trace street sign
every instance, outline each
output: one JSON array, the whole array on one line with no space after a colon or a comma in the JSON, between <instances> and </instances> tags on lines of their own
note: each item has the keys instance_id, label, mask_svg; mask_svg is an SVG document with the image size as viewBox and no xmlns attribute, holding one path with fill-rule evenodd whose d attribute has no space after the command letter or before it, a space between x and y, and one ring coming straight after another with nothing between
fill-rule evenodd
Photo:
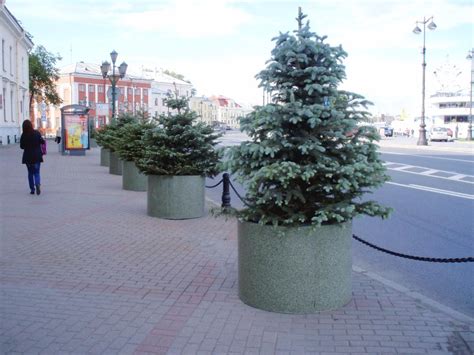
<instances>
[{"instance_id":1,"label":"street sign","mask_svg":"<svg viewBox=\"0 0 474 355\"><path fill-rule=\"evenodd\" d=\"M115 100L118 101L121 95L119 88L115 87ZM109 87L107 91L107 96L109 101L112 101L112 87Z\"/></svg>"}]
</instances>

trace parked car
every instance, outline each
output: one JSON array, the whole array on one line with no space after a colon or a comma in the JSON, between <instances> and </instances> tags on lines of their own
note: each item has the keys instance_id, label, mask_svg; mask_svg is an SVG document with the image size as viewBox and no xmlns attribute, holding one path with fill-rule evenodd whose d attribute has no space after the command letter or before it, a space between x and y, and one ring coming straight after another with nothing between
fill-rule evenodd
<instances>
[{"instance_id":1,"label":"parked car","mask_svg":"<svg viewBox=\"0 0 474 355\"><path fill-rule=\"evenodd\" d=\"M430 132L430 141L444 141L449 142L447 141L452 140L453 134L452 130L446 127L433 127Z\"/></svg>"},{"instance_id":2,"label":"parked car","mask_svg":"<svg viewBox=\"0 0 474 355\"><path fill-rule=\"evenodd\" d=\"M390 127L384 127L384 133L385 137L393 137L393 135L394 129Z\"/></svg>"}]
</instances>

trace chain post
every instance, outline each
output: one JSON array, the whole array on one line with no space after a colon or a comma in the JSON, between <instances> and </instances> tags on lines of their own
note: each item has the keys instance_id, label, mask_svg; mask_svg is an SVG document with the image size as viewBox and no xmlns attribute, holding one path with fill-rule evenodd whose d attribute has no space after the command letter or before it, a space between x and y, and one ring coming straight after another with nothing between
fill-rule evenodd
<instances>
[{"instance_id":1,"label":"chain post","mask_svg":"<svg viewBox=\"0 0 474 355\"><path fill-rule=\"evenodd\" d=\"M232 207L231 206L231 202L230 191L229 186L230 188L230 177L228 173L224 173L223 176L223 184L222 203L222 208Z\"/></svg>"}]
</instances>

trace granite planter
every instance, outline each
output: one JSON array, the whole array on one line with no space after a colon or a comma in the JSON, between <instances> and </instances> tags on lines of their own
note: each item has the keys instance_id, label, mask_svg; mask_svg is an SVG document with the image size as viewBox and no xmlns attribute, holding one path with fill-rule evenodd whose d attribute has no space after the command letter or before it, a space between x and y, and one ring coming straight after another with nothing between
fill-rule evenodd
<instances>
[{"instance_id":1,"label":"granite planter","mask_svg":"<svg viewBox=\"0 0 474 355\"><path fill-rule=\"evenodd\" d=\"M172 176L148 175L147 205L147 212L149 216L157 217L167 219L186 219L202 217L205 212L205 178L202 176Z\"/></svg>"},{"instance_id":2,"label":"granite planter","mask_svg":"<svg viewBox=\"0 0 474 355\"><path fill-rule=\"evenodd\" d=\"M122 172L122 186L124 190L137 191L147 191L147 176L139 171L135 164L135 162L131 161L123 161Z\"/></svg>"},{"instance_id":3,"label":"granite planter","mask_svg":"<svg viewBox=\"0 0 474 355\"><path fill-rule=\"evenodd\" d=\"M100 165L108 167L110 164L110 150L106 148L101 148L100 159Z\"/></svg>"},{"instance_id":4,"label":"granite planter","mask_svg":"<svg viewBox=\"0 0 474 355\"><path fill-rule=\"evenodd\" d=\"M238 221L238 262L239 296L243 302L253 307L274 312L299 314L306 313L312 313L340 308L351 300L351 271L352 267L351 252L351 239L352 229L351 222L338 225L321 226L315 229L308 227L276 227L254 223Z\"/></svg>"},{"instance_id":5,"label":"granite planter","mask_svg":"<svg viewBox=\"0 0 474 355\"><path fill-rule=\"evenodd\" d=\"M110 158L109 173L111 174L118 175L122 175L122 161L119 157L117 153L110 151Z\"/></svg>"}]
</instances>

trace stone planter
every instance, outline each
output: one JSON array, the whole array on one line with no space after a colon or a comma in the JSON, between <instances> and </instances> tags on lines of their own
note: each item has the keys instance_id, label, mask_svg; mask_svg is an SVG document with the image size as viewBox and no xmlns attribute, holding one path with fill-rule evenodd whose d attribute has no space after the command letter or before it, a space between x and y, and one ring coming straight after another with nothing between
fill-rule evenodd
<instances>
[{"instance_id":1,"label":"stone planter","mask_svg":"<svg viewBox=\"0 0 474 355\"><path fill-rule=\"evenodd\" d=\"M122 186L124 190L137 191L147 191L147 176L141 173L133 161L123 161L122 178Z\"/></svg>"},{"instance_id":2,"label":"stone planter","mask_svg":"<svg viewBox=\"0 0 474 355\"><path fill-rule=\"evenodd\" d=\"M100 159L100 165L108 167L110 164L110 150L106 148L101 148Z\"/></svg>"},{"instance_id":3,"label":"stone planter","mask_svg":"<svg viewBox=\"0 0 474 355\"><path fill-rule=\"evenodd\" d=\"M110 158L109 173L111 174L118 175L122 175L122 161L119 157L117 153L110 151Z\"/></svg>"},{"instance_id":4,"label":"stone planter","mask_svg":"<svg viewBox=\"0 0 474 355\"><path fill-rule=\"evenodd\" d=\"M90 148L94 148L98 147L96 139L92 138L90 138Z\"/></svg>"},{"instance_id":5,"label":"stone planter","mask_svg":"<svg viewBox=\"0 0 474 355\"><path fill-rule=\"evenodd\" d=\"M309 227L298 228L265 226L254 223L238 221L238 256L239 296L242 301L250 306L269 311L284 313L312 313L340 308L351 300L351 271L352 267L351 252L351 242L352 226L350 222L339 225L322 226L313 230Z\"/></svg>"},{"instance_id":6,"label":"stone planter","mask_svg":"<svg viewBox=\"0 0 474 355\"><path fill-rule=\"evenodd\" d=\"M150 216L168 219L186 219L202 217L205 212L205 178L201 176L170 176L148 175L147 210L148 215Z\"/></svg>"}]
</instances>

